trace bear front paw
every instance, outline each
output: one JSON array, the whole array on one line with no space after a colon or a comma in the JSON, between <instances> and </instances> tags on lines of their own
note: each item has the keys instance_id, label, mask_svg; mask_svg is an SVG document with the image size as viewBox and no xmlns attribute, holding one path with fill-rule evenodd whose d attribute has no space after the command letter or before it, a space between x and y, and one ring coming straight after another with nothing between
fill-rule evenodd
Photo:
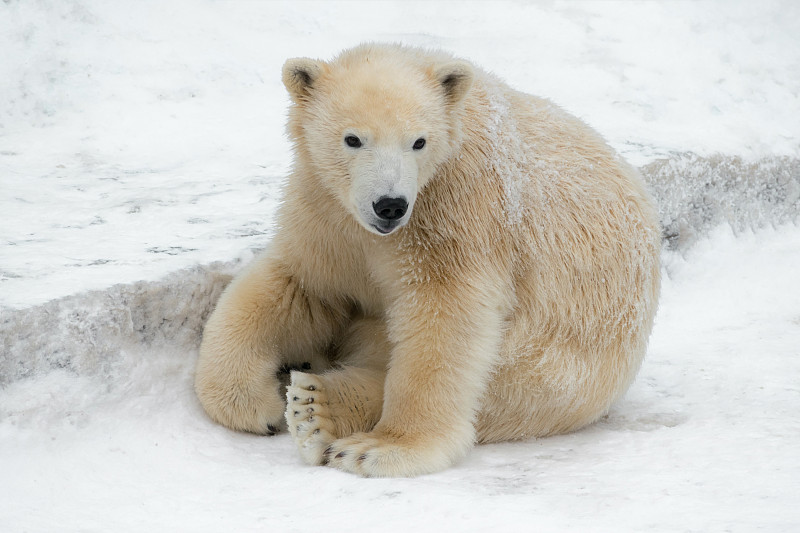
<instances>
[{"instance_id":1,"label":"bear front paw","mask_svg":"<svg viewBox=\"0 0 800 533\"><path fill-rule=\"evenodd\" d=\"M311 465L320 465L325 463L324 451L335 439L335 427L330 415L327 393L322 380L317 376L300 372L294 371L291 374L291 382L287 389L287 405L285 416L289 431L293 438L304 461Z\"/></svg>"},{"instance_id":2,"label":"bear front paw","mask_svg":"<svg viewBox=\"0 0 800 533\"><path fill-rule=\"evenodd\" d=\"M446 468L452 462L452 458L447 457L435 443L414 438L414 445L410 444L401 439L394 438L378 432L358 433L346 438L337 440L324 450L323 455L329 466L366 477L407 477L430 473Z\"/></svg>"}]
</instances>

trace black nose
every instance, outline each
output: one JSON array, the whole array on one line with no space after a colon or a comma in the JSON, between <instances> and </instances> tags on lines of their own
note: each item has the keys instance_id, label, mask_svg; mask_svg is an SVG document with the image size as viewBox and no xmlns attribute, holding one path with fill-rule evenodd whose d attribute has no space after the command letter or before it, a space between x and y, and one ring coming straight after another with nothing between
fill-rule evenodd
<instances>
[{"instance_id":1,"label":"black nose","mask_svg":"<svg viewBox=\"0 0 800 533\"><path fill-rule=\"evenodd\" d=\"M377 202L373 203L373 207L374 211L379 218L383 220L397 220L403 217L407 211L408 207L408 203L405 198L400 197L398 198L383 197Z\"/></svg>"}]
</instances>

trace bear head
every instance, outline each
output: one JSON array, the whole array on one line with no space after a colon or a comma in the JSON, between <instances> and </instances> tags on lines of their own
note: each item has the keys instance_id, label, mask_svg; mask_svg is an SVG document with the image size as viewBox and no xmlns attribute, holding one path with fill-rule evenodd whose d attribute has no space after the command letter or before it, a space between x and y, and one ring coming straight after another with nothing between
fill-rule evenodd
<instances>
[{"instance_id":1,"label":"bear head","mask_svg":"<svg viewBox=\"0 0 800 533\"><path fill-rule=\"evenodd\" d=\"M417 196L441 165L453 156L461 142L461 120L464 98L471 88L474 75L471 65L447 56L426 54L422 51L398 46L363 45L344 53L329 63L306 58L290 59L284 64L282 78L293 102L289 117L289 133L295 143L296 156L303 164L298 172L312 172L364 229L379 235L388 235L407 223L412 213Z\"/></svg>"}]
</instances>

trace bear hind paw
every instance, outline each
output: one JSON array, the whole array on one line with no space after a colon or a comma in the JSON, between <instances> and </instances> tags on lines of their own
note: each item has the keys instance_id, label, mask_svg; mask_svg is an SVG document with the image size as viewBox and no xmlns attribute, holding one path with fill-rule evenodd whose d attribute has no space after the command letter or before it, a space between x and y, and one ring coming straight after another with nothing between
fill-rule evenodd
<instances>
[{"instance_id":1,"label":"bear hind paw","mask_svg":"<svg viewBox=\"0 0 800 533\"><path fill-rule=\"evenodd\" d=\"M335 439L335 427L330 417L327 395L321 379L314 375L293 371L291 375L291 383L287 388L287 405L285 416L289 431L301 455L306 463L310 465L322 465L327 463L325 451Z\"/></svg>"}]
</instances>

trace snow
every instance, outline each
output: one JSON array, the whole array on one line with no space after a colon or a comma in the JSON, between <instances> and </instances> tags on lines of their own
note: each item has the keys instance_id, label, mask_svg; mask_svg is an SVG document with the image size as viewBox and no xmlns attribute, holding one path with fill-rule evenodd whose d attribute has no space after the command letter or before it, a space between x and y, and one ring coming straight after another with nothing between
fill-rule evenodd
<instances>
[{"instance_id":1,"label":"snow","mask_svg":"<svg viewBox=\"0 0 800 533\"><path fill-rule=\"evenodd\" d=\"M525 215L524 208L530 196L531 182L524 169L529 168L527 155L531 148L519 134L518 125L510 112L509 103L503 92L505 88L491 79L484 82L488 97L489 111L487 138L489 142L488 156L492 164L492 169L500 179L503 190L504 202L502 208L504 212L504 223L512 231L514 226L520 223Z\"/></svg>"},{"instance_id":2,"label":"snow","mask_svg":"<svg viewBox=\"0 0 800 533\"><path fill-rule=\"evenodd\" d=\"M795 494L800 477L800 388L800 275L800 40L800 7L794 2L389 2L219 3L212 0L122 3L91 0L0 2L0 431L0 531L176 531L439 530L534 529L544 531L791 531L800 527ZM666 236L661 304L647 358L629 393L597 424L568 436L479 447L451 470L414 479L366 479L303 465L287 435L265 438L235 433L208 422L191 389L201 327L229 276L268 243L291 152L283 131L287 99L278 74L286 57L330 57L343 48L372 39L445 48L492 71L518 89L547 97L597 128L621 154L641 169L657 197Z\"/></svg>"}]
</instances>

